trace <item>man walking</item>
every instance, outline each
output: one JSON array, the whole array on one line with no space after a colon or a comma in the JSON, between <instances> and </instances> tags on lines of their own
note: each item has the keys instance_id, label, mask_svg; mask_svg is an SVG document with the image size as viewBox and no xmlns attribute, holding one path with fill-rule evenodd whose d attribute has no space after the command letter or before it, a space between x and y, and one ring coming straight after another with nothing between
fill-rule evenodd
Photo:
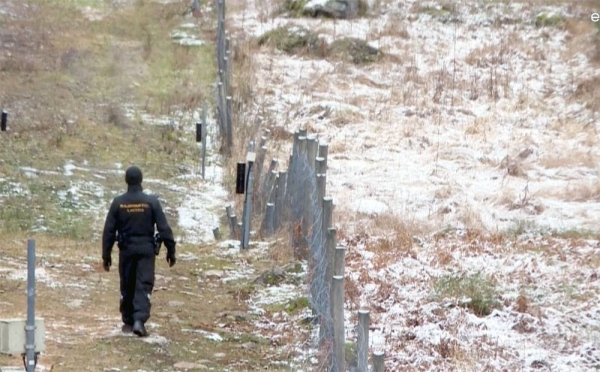
<instances>
[{"instance_id":1,"label":"man walking","mask_svg":"<svg viewBox=\"0 0 600 372\"><path fill-rule=\"evenodd\" d=\"M109 271L112 264L111 254L113 246L116 240L119 250L119 267L121 299L120 304L120 310L124 324L122 328L123 332L133 332L140 337L144 337L148 335L144 325L150 317L151 304L150 300L155 278L155 226L167 249L166 258L170 268L176 263L176 243L158 198L144 193L142 187L143 176L141 170L135 166L126 169L125 180L128 186L127 192L117 197L113 200L107 215L103 232L102 251L103 266L105 271Z\"/></svg>"}]
</instances>

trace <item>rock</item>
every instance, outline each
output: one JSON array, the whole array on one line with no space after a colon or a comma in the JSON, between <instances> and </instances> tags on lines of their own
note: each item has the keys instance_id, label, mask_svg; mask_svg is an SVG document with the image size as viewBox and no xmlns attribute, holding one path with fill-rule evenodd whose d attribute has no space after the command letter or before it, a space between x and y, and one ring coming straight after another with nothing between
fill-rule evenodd
<instances>
[{"instance_id":1,"label":"rock","mask_svg":"<svg viewBox=\"0 0 600 372\"><path fill-rule=\"evenodd\" d=\"M178 301L169 301L168 304L168 306L173 307L180 307L184 305L184 302Z\"/></svg>"},{"instance_id":2,"label":"rock","mask_svg":"<svg viewBox=\"0 0 600 372\"><path fill-rule=\"evenodd\" d=\"M531 363L531 367L537 369L542 368L546 368L550 369L551 366L550 365L547 361L539 360L535 360Z\"/></svg>"},{"instance_id":3,"label":"rock","mask_svg":"<svg viewBox=\"0 0 600 372\"><path fill-rule=\"evenodd\" d=\"M312 17L322 16L330 18L343 19L348 19L357 17L359 13L359 0L311 0L305 5L303 10L304 14L314 16Z\"/></svg>"},{"instance_id":4,"label":"rock","mask_svg":"<svg viewBox=\"0 0 600 372\"><path fill-rule=\"evenodd\" d=\"M209 369L205 365L197 363L183 362L179 362L174 365L174 368L187 370L190 369L198 369L205 370Z\"/></svg>"},{"instance_id":5,"label":"rock","mask_svg":"<svg viewBox=\"0 0 600 372\"><path fill-rule=\"evenodd\" d=\"M204 276L207 278L217 279L221 279L224 275L224 271L220 270L209 270L204 272Z\"/></svg>"},{"instance_id":6,"label":"rock","mask_svg":"<svg viewBox=\"0 0 600 372\"><path fill-rule=\"evenodd\" d=\"M336 40L330 44L327 50L327 55L349 61L355 64L364 64L377 61L383 56L380 50L368 44L365 40L349 37L343 37Z\"/></svg>"},{"instance_id":7,"label":"rock","mask_svg":"<svg viewBox=\"0 0 600 372\"><path fill-rule=\"evenodd\" d=\"M259 345L256 344L252 342L247 342L240 345L239 344L239 348L241 348L245 350L256 350L260 349Z\"/></svg>"},{"instance_id":8,"label":"rock","mask_svg":"<svg viewBox=\"0 0 600 372\"><path fill-rule=\"evenodd\" d=\"M221 359L226 357L226 354L224 353L215 353L214 356L216 359Z\"/></svg>"},{"instance_id":9,"label":"rock","mask_svg":"<svg viewBox=\"0 0 600 372\"><path fill-rule=\"evenodd\" d=\"M74 309L79 308L82 306L83 302L83 300L77 299L78 300L74 300L66 304L67 307L71 309Z\"/></svg>"},{"instance_id":10,"label":"rock","mask_svg":"<svg viewBox=\"0 0 600 372\"><path fill-rule=\"evenodd\" d=\"M267 271L262 274L256 279L255 278L254 283L258 283L264 285L271 286L275 286L281 284L285 279L285 271L280 268L274 268L274 269Z\"/></svg>"},{"instance_id":11,"label":"rock","mask_svg":"<svg viewBox=\"0 0 600 372\"><path fill-rule=\"evenodd\" d=\"M259 41L259 45L266 45L273 46L282 51L290 54L294 54L307 51L318 53L326 43L315 32L311 31L306 28L298 26L282 26L267 32L260 37Z\"/></svg>"},{"instance_id":12,"label":"rock","mask_svg":"<svg viewBox=\"0 0 600 372\"><path fill-rule=\"evenodd\" d=\"M230 312L222 312L220 315L221 318L224 318L230 321L239 322L245 322L250 320L251 319L251 315L245 312L239 311L232 311Z\"/></svg>"}]
</instances>

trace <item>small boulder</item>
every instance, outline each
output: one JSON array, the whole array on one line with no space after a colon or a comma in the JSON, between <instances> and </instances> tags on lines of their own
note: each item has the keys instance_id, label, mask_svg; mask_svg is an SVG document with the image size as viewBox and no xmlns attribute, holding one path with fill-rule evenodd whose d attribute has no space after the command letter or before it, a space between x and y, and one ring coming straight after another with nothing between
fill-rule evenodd
<instances>
[{"instance_id":1,"label":"small boulder","mask_svg":"<svg viewBox=\"0 0 600 372\"><path fill-rule=\"evenodd\" d=\"M329 18L342 19L347 19L356 18L359 14L359 0L310 0L304 7L304 14L316 17L321 16Z\"/></svg>"},{"instance_id":2,"label":"small boulder","mask_svg":"<svg viewBox=\"0 0 600 372\"><path fill-rule=\"evenodd\" d=\"M224 271L220 270L209 270L204 272L204 276L207 278L214 279L219 279L223 278L224 274L225 274Z\"/></svg>"}]
</instances>

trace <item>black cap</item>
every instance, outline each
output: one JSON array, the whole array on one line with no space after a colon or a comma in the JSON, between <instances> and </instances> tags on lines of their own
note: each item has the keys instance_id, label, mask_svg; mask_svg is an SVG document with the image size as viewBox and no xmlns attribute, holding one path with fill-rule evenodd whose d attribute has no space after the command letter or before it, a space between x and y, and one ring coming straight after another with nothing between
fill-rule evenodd
<instances>
[{"instance_id":1,"label":"black cap","mask_svg":"<svg viewBox=\"0 0 600 372\"><path fill-rule=\"evenodd\" d=\"M129 167L126 171L125 178L126 183L130 186L141 185L143 178L142 171L136 166L131 166L133 167Z\"/></svg>"}]
</instances>

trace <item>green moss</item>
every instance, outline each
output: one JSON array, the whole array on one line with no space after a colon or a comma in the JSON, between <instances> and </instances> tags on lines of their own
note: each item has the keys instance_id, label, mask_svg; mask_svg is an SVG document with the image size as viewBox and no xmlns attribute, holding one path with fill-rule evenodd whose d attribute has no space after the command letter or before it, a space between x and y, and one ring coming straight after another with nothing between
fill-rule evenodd
<instances>
[{"instance_id":1,"label":"green moss","mask_svg":"<svg viewBox=\"0 0 600 372\"><path fill-rule=\"evenodd\" d=\"M283 11L293 17L299 17L303 15L304 15L304 9L306 5L308 2L308 0L285 0L283 6Z\"/></svg>"},{"instance_id":2,"label":"green moss","mask_svg":"<svg viewBox=\"0 0 600 372\"><path fill-rule=\"evenodd\" d=\"M269 45L274 47L289 54L297 54L303 52L319 53L321 46L324 42L319 38L317 34L305 28L296 26L283 26L267 32L260 37L258 41L259 45Z\"/></svg>"},{"instance_id":3,"label":"green moss","mask_svg":"<svg viewBox=\"0 0 600 372\"><path fill-rule=\"evenodd\" d=\"M535 23L536 27L556 27L564 25L566 21L565 17L560 14L549 12L543 12L538 14L535 19Z\"/></svg>"},{"instance_id":4,"label":"green moss","mask_svg":"<svg viewBox=\"0 0 600 372\"><path fill-rule=\"evenodd\" d=\"M371 46L365 41L355 38L340 38L333 42L328 49L328 55L334 57L350 61L356 64L364 64L377 61L382 57L382 53L378 49Z\"/></svg>"},{"instance_id":5,"label":"green moss","mask_svg":"<svg viewBox=\"0 0 600 372\"><path fill-rule=\"evenodd\" d=\"M301 263L299 262L296 263L288 267L286 271L289 273L297 273L295 274L301 273L303 272L303 268Z\"/></svg>"},{"instance_id":6,"label":"green moss","mask_svg":"<svg viewBox=\"0 0 600 372\"><path fill-rule=\"evenodd\" d=\"M295 299L291 300L287 303L285 307L285 311L290 314L306 308L309 306L309 301L307 297L302 297Z\"/></svg>"},{"instance_id":7,"label":"green moss","mask_svg":"<svg viewBox=\"0 0 600 372\"><path fill-rule=\"evenodd\" d=\"M346 342L345 347L345 353L346 365L349 366L356 365L357 361L357 347L356 343L352 342Z\"/></svg>"}]
</instances>

